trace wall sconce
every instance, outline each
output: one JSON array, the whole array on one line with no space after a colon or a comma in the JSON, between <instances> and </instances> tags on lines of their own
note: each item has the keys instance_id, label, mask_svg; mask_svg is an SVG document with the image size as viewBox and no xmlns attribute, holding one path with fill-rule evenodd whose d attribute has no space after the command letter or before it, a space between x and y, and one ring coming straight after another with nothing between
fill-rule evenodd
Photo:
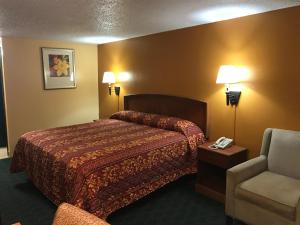
<instances>
[{"instance_id":1,"label":"wall sconce","mask_svg":"<svg viewBox=\"0 0 300 225\"><path fill-rule=\"evenodd\" d=\"M236 105L238 104L241 93L241 91L235 91L231 89L230 85L235 83L239 83L243 78L246 74L248 70L243 67L239 67L231 65L222 65L219 70L216 82L218 84L225 84L226 90L226 103L228 106L230 102L231 105Z\"/></svg>"},{"instance_id":2,"label":"wall sconce","mask_svg":"<svg viewBox=\"0 0 300 225\"><path fill-rule=\"evenodd\" d=\"M116 83L115 76L113 72L104 72L103 76L102 83L108 83L109 85L108 87L109 93L110 96L112 91L111 87L112 89L112 84ZM118 97L120 93L120 87L116 86L115 85L114 90L115 93Z\"/></svg>"}]
</instances>

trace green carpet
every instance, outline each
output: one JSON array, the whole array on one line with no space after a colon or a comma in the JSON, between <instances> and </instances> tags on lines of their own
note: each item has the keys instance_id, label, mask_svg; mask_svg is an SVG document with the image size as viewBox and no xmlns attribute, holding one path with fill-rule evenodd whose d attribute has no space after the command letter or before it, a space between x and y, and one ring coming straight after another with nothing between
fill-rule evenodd
<instances>
[{"instance_id":1,"label":"green carpet","mask_svg":"<svg viewBox=\"0 0 300 225\"><path fill-rule=\"evenodd\" d=\"M186 176L172 183L140 200L126 207L115 212L108 217L108 222L114 225L207 225L225 225L224 205L198 194L194 190L195 176ZM10 159L0 160L0 209L2 220L2 225L7 225L19 221L24 225L50 225L52 221L56 208L52 203L39 192L27 178L24 173L10 174L8 170L10 163Z\"/></svg>"}]
</instances>

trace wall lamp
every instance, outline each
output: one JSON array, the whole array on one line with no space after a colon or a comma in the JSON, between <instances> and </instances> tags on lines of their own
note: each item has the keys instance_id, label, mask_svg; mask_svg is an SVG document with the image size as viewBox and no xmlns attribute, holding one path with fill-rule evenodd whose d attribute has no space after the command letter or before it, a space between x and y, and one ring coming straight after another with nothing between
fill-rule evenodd
<instances>
[{"instance_id":1,"label":"wall lamp","mask_svg":"<svg viewBox=\"0 0 300 225\"><path fill-rule=\"evenodd\" d=\"M231 86L229 85L238 83L243 80L243 78L247 75L248 71L245 67L241 67L230 65L222 65L219 70L216 82L218 84L225 84L226 90L226 104L229 105L229 103L236 106L238 103L240 98L241 92L242 91L233 90Z\"/></svg>"},{"instance_id":2,"label":"wall lamp","mask_svg":"<svg viewBox=\"0 0 300 225\"><path fill-rule=\"evenodd\" d=\"M116 83L115 76L113 72L104 72L103 76L102 83L108 83L109 86L108 87L109 95L111 95L112 91L112 84L115 84ZM120 94L120 87L116 86L114 86L114 91L117 96L121 95Z\"/></svg>"}]
</instances>

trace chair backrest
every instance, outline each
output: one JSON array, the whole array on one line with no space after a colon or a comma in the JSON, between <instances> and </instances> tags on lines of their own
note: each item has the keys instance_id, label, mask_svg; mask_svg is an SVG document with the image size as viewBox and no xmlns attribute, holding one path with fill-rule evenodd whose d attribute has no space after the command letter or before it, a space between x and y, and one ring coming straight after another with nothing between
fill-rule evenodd
<instances>
[{"instance_id":1,"label":"chair backrest","mask_svg":"<svg viewBox=\"0 0 300 225\"><path fill-rule=\"evenodd\" d=\"M300 131L294 131L278 129L272 129L268 128L265 132L263 142L261 153L268 156L268 169L272 172L280 174L298 179L300 179Z\"/></svg>"}]
</instances>

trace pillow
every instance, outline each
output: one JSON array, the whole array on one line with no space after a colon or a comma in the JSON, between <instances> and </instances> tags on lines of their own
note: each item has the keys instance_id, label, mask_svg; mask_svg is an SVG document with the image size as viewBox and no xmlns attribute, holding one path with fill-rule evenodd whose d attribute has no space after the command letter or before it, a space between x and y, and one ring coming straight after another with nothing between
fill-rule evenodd
<instances>
[{"instance_id":1,"label":"pillow","mask_svg":"<svg viewBox=\"0 0 300 225\"><path fill-rule=\"evenodd\" d=\"M205 143L205 137L201 129L195 124L187 120L179 118L156 114L151 114L142 112L130 111L121 111L113 114L110 118L115 119L142 124L167 130L175 131L181 133L186 136L190 147L192 150L196 150L199 145Z\"/></svg>"},{"instance_id":2,"label":"pillow","mask_svg":"<svg viewBox=\"0 0 300 225\"><path fill-rule=\"evenodd\" d=\"M116 119L125 121L138 123L142 123L143 118L144 116L142 112L130 111L120 111L118 112L113 114L110 118L111 119Z\"/></svg>"}]
</instances>

